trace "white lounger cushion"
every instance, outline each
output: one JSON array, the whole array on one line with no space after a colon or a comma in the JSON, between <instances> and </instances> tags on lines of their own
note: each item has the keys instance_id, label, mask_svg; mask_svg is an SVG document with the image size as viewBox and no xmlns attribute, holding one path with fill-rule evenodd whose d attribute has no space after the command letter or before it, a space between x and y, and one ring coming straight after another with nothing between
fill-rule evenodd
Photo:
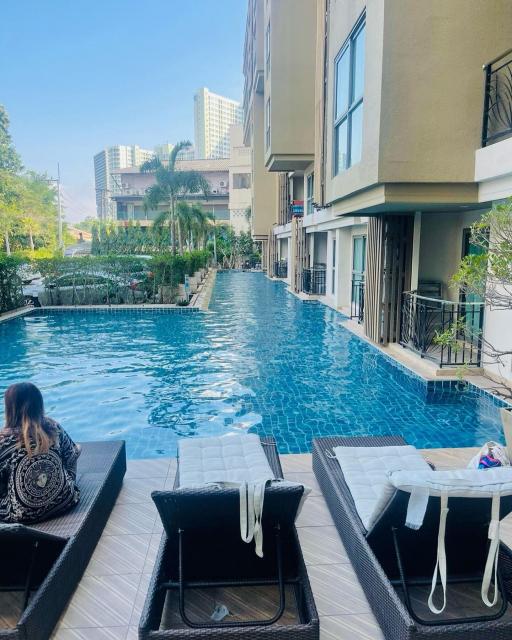
<instances>
[{"instance_id":1,"label":"white lounger cushion","mask_svg":"<svg viewBox=\"0 0 512 640\"><path fill-rule=\"evenodd\" d=\"M407 445L372 447L335 447L334 451L354 501L357 512L366 530L370 530L392 497L396 488L390 483L389 476L391 472L401 470L412 472L411 476L421 471L431 470L429 465L414 446Z\"/></svg>"},{"instance_id":2,"label":"white lounger cushion","mask_svg":"<svg viewBox=\"0 0 512 640\"><path fill-rule=\"evenodd\" d=\"M255 541L255 549L258 556L263 557L263 533L262 522L265 487L274 480L284 486L299 486L295 483L277 479L269 464L259 437L255 434L230 434L219 437L182 439L178 441L180 488L195 488L210 484L238 488L240 495L240 529L242 539L246 542ZM311 490L301 484L303 488L302 499L297 511L297 517L304 501Z\"/></svg>"},{"instance_id":3,"label":"white lounger cushion","mask_svg":"<svg viewBox=\"0 0 512 640\"><path fill-rule=\"evenodd\" d=\"M512 495L512 468L508 466L484 470L465 469L442 471L398 471L390 474L390 482L394 488L410 493L406 521L406 525L416 530L422 526L430 495L440 497L440 520L438 536L437 559L434 571L428 605L431 611L436 614L442 613L446 607L447 597L447 564L445 544L445 538L450 498L488 498L492 500L491 513L488 535L490 542L482 583L481 594L484 604L489 607L495 606L498 600L498 570L500 527L500 497ZM434 595L436 588L438 574L441 582L443 598L441 607L434 605ZM490 597L491 583L494 583L494 596Z\"/></svg>"},{"instance_id":4,"label":"white lounger cushion","mask_svg":"<svg viewBox=\"0 0 512 640\"><path fill-rule=\"evenodd\" d=\"M212 483L239 482L246 482L251 483L264 482L275 477L271 469L265 454L258 435L254 434L231 434L220 437L179 439L178 446L180 466L179 471L180 487L193 487Z\"/></svg>"},{"instance_id":5,"label":"white lounger cushion","mask_svg":"<svg viewBox=\"0 0 512 640\"><path fill-rule=\"evenodd\" d=\"M430 469L420 472L416 471L412 473L406 470L394 471L389 476L391 484L396 488L410 493L417 488L427 488L431 496L440 496L442 491L446 491L449 497L473 497L478 498L487 497L491 498L497 491L503 496L512 495L512 467L507 466L482 470L476 469L463 469L434 471Z\"/></svg>"}]
</instances>

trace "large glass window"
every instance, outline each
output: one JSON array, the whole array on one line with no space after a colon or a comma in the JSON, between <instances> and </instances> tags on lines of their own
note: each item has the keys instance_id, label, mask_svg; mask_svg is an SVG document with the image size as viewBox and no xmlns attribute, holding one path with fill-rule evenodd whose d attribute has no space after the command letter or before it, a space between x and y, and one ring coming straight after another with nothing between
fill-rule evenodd
<instances>
[{"instance_id":1,"label":"large glass window","mask_svg":"<svg viewBox=\"0 0 512 640\"><path fill-rule=\"evenodd\" d=\"M269 21L266 28L265 37L266 60L266 76L268 77L270 70L270 23Z\"/></svg>"},{"instance_id":2,"label":"large glass window","mask_svg":"<svg viewBox=\"0 0 512 640\"><path fill-rule=\"evenodd\" d=\"M270 98L267 99L266 108L266 112L265 116L266 124L266 148L267 150L270 146Z\"/></svg>"},{"instance_id":3,"label":"large glass window","mask_svg":"<svg viewBox=\"0 0 512 640\"><path fill-rule=\"evenodd\" d=\"M307 181L306 204L306 214L313 214L313 205L314 183L314 173L312 173L307 176Z\"/></svg>"},{"instance_id":4,"label":"large glass window","mask_svg":"<svg viewBox=\"0 0 512 640\"><path fill-rule=\"evenodd\" d=\"M362 148L363 106L365 54L365 22L363 17L358 23L342 48L335 61L335 95L334 118L334 173L337 174L349 168L361 160Z\"/></svg>"},{"instance_id":5,"label":"large glass window","mask_svg":"<svg viewBox=\"0 0 512 640\"><path fill-rule=\"evenodd\" d=\"M352 291L351 298L353 305L358 313L362 299L362 288L364 288L366 264L366 236L353 236L352 261Z\"/></svg>"},{"instance_id":6,"label":"large glass window","mask_svg":"<svg viewBox=\"0 0 512 640\"><path fill-rule=\"evenodd\" d=\"M332 271L331 276L331 292L333 296L336 292L336 240L337 239L333 238L332 245L332 258L331 267Z\"/></svg>"}]
</instances>

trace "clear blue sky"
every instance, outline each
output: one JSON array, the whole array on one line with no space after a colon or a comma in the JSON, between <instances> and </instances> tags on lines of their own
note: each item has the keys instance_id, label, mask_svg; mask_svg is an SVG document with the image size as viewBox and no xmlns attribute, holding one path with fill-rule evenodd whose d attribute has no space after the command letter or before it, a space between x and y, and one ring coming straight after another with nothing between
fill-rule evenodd
<instances>
[{"instance_id":1,"label":"clear blue sky","mask_svg":"<svg viewBox=\"0 0 512 640\"><path fill-rule=\"evenodd\" d=\"M94 213L93 155L103 147L114 144L136 144L150 148L159 143L193 137L193 94L201 86L240 101L242 96L242 55L247 0L51 0L17 0L3 3L0 25L0 100L9 113L14 142L27 168L54 174L60 161L67 219L74 220Z\"/></svg>"}]
</instances>

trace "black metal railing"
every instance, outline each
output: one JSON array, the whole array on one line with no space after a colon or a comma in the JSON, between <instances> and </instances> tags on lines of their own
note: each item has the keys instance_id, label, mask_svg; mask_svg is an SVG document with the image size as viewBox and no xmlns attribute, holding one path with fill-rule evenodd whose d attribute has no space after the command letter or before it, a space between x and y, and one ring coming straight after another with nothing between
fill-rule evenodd
<instances>
[{"instance_id":1,"label":"black metal railing","mask_svg":"<svg viewBox=\"0 0 512 640\"><path fill-rule=\"evenodd\" d=\"M279 260L281 261L276 261L274 264L274 276L278 278L287 278L288 267L287 262L286 260Z\"/></svg>"},{"instance_id":2,"label":"black metal railing","mask_svg":"<svg viewBox=\"0 0 512 640\"><path fill-rule=\"evenodd\" d=\"M428 358L438 363L440 367L447 366L481 366L483 316L484 312L484 302L454 302L421 296L414 292L403 292L402 304L400 344L417 353L423 358ZM445 336L444 340L439 338Z\"/></svg>"},{"instance_id":3,"label":"black metal railing","mask_svg":"<svg viewBox=\"0 0 512 640\"><path fill-rule=\"evenodd\" d=\"M304 293L316 295L325 295L326 289L326 267L314 267L303 269L302 280L302 290Z\"/></svg>"},{"instance_id":4,"label":"black metal railing","mask_svg":"<svg viewBox=\"0 0 512 640\"><path fill-rule=\"evenodd\" d=\"M512 136L512 48L502 55L484 66L485 79L482 136L482 147Z\"/></svg>"},{"instance_id":5,"label":"black metal railing","mask_svg":"<svg viewBox=\"0 0 512 640\"><path fill-rule=\"evenodd\" d=\"M351 302L351 313L350 315L351 319L357 319L358 323L362 324L364 320L364 310L365 288L365 284L364 280L358 279L352 279Z\"/></svg>"}]
</instances>

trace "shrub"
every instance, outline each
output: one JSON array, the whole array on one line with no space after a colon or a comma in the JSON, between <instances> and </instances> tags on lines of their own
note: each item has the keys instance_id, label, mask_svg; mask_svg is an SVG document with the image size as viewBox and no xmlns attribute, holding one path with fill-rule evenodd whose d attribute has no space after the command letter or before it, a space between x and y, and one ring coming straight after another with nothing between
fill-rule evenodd
<instances>
[{"instance_id":1,"label":"shrub","mask_svg":"<svg viewBox=\"0 0 512 640\"><path fill-rule=\"evenodd\" d=\"M23 306L24 300L21 278L19 274L19 270L24 261L20 258L15 256L9 256L0 253L0 313L15 309Z\"/></svg>"},{"instance_id":2,"label":"shrub","mask_svg":"<svg viewBox=\"0 0 512 640\"><path fill-rule=\"evenodd\" d=\"M43 276L46 292L44 304L126 304L167 302L173 299L174 291L185 279L185 275L191 275L199 269L207 266L210 256L209 251L195 251L184 255L162 254L149 258L117 255L78 257L59 257L35 260L34 263Z\"/></svg>"}]
</instances>

